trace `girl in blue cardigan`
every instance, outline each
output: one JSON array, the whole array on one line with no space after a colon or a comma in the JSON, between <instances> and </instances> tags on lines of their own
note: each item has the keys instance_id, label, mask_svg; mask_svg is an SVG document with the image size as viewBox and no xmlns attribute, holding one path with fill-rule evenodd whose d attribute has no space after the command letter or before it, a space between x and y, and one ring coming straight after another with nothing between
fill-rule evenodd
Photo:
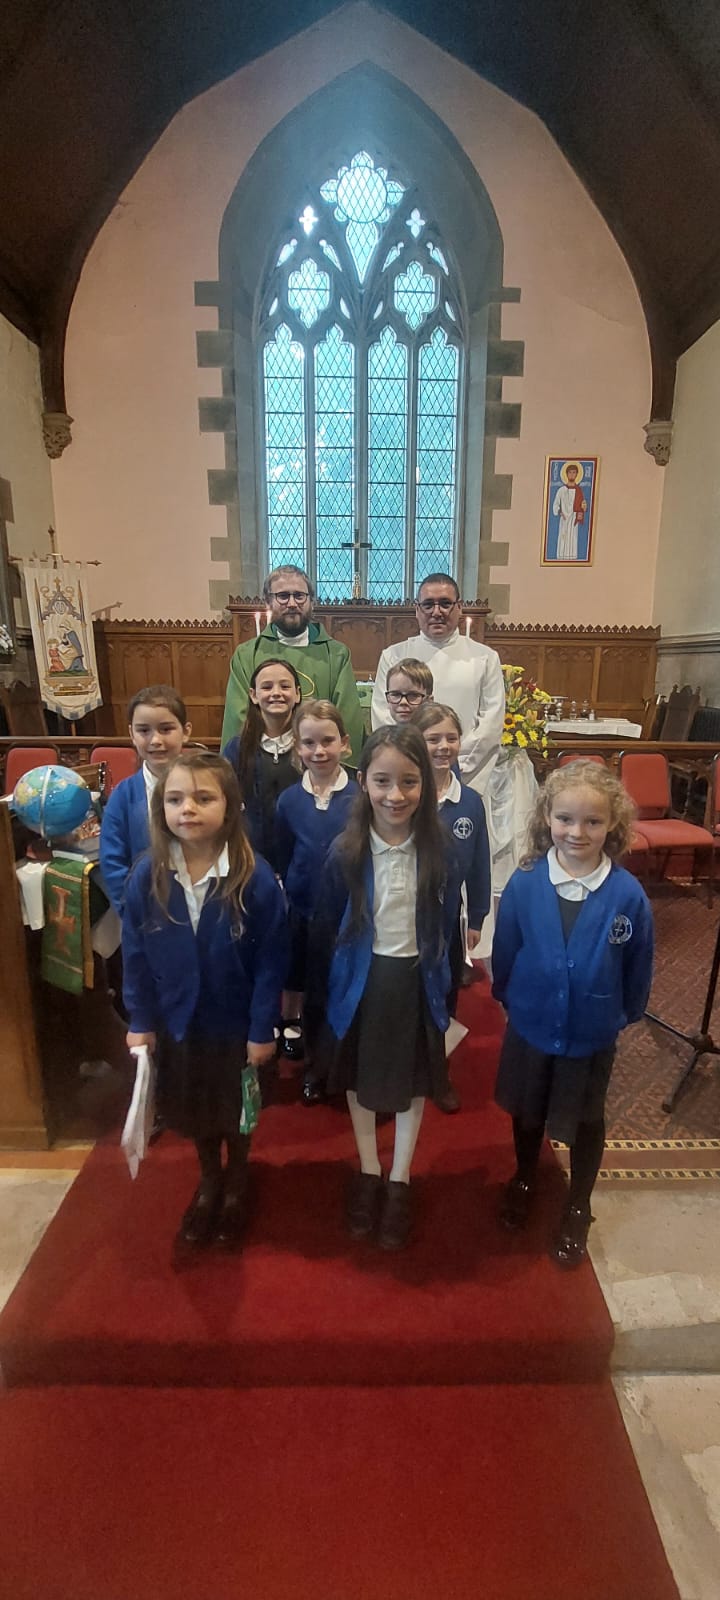
<instances>
[{"instance_id":1,"label":"girl in blue cardigan","mask_svg":"<svg viewBox=\"0 0 720 1600\"><path fill-rule=\"evenodd\" d=\"M149 816L153 790L171 760L180 754L192 730L184 702L172 686L160 684L141 689L130 701L128 709L129 735L141 763L139 771L113 788L102 818L100 846L100 864L107 892L116 910L122 917L127 879L133 864L148 847L150 841Z\"/></svg>"},{"instance_id":2,"label":"girl in blue cardigan","mask_svg":"<svg viewBox=\"0 0 720 1600\"><path fill-rule=\"evenodd\" d=\"M450 979L447 948L455 914L454 861L438 821L433 775L422 736L414 727L398 725L376 729L364 746L358 768L359 795L345 830L330 850L311 928L310 987L323 1000L327 1026L318 1056L325 1054L329 1091L346 1093L360 1165L349 1194L346 1223L353 1238L369 1236L379 1221L379 1244L392 1251L405 1246L412 1226L410 1171L427 1095L437 1099L448 1089L443 1036L448 1025L447 996ZM376 1140L376 1114L395 1115L395 1144L389 1181L384 1184Z\"/></svg>"},{"instance_id":3,"label":"girl in blue cardigan","mask_svg":"<svg viewBox=\"0 0 720 1600\"><path fill-rule=\"evenodd\" d=\"M291 959L283 999L282 1050L291 1061L303 1057L302 1014L307 974L308 925L312 914L323 867L331 844L346 825L358 787L341 762L350 752L350 744L340 712L329 700L305 700L294 715L295 744L305 771L301 782L289 787L279 796L275 818L274 866L283 881L289 905L291 940ZM303 1081L302 1101L309 1106L323 1099L322 1089L308 1064Z\"/></svg>"},{"instance_id":4,"label":"girl in blue cardigan","mask_svg":"<svg viewBox=\"0 0 720 1600\"><path fill-rule=\"evenodd\" d=\"M286 918L282 892L268 864L253 854L243 823L240 792L232 768L222 757L194 751L176 758L159 782L152 797L151 850L137 865L128 883L123 920L124 998L129 1017L128 1046L160 1044L157 1061L159 1106L168 1126L195 1141L200 1167L200 1184L182 1219L179 1238L186 1243L205 1244L213 1238L230 1247L239 1242L244 1218L249 1133L257 1117L257 1068L271 1061L275 1052L274 1028L288 956Z\"/></svg>"},{"instance_id":5,"label":"girl in blue cardigan","mask_svg":"<svg viewBox=\"0 0 720 1600\"><path fill-rule=\"evenodd\" d=\"M591 1217L590 1200L601 1162L605 1138L604 1105L619 1031L643 1016L650 991L653 956L652 914L644 891L634 877L616 863L629 847L634 807L625 791L604 765L580 760L552 771L538 797L529 832L529 852L511 878L501 898L492 953L493 993L509 1014L498 1070L496 1101L512 1115L517 1168L505 1191L500 1219L508 1229L521 1228L526 1223L544 1133L571 1146L571 1179L568 1201L550 1254L559 1266L572 1269L584 1261Z\"/></svg>"}]
</instances>

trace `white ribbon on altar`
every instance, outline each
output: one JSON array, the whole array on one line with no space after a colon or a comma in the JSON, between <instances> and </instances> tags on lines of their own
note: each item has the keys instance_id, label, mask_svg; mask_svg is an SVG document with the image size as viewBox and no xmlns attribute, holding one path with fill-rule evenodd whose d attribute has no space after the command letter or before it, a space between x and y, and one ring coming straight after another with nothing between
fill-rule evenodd
<instances>
[{"instance_id":1,"label":"white ribbon on altar","mask_svg":"<svg viewBox=\"0 0 720 1600\"><path fill-rule=\"evenodd\" d=\"M54 556L23 562L23 570L41 697L45 707L69 721L76 721L102 704L97 667L85 565Z\"/></svg>"}]
</instances>

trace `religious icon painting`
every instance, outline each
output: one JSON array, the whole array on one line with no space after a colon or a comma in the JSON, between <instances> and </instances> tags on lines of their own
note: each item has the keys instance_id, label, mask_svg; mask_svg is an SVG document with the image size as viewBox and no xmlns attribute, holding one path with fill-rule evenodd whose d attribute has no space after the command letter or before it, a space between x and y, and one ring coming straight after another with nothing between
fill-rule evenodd
<instances>
[{"instance_id":1,"label":"religious icon painting","mask_svg":"<svg viewBox=\"0 0 720 1600\"><path fill-rule=\"evenodd\" d=\"M598 457L550 457L546 458L543 512L543 529L541 561L543 565L589 566L593 558L593 534L598 473Z\"/></svg>"}]
</instances>

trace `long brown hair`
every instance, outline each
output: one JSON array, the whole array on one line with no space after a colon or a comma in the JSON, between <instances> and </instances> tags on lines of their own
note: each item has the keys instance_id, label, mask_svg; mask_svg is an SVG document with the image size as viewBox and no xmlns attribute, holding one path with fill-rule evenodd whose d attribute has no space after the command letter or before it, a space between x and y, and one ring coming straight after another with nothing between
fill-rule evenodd
<instances>
[{"instance_id":1,"label":"long brown hair","mask_svg":"<svg viewBox=\"0 0 720 1600\"><path fill-rule=\"evenodd\" d=\"M387 747L397 750L419 770L421 778L421 798L410 824L417 851L417 906L422 948L433 954L441 952L443 940L441 904L445 885L447 865L447 843L438 818L435 779L425 743L420 731L407 724L380 727L371 734L362 749L358 766L359 793L338 846L350 895L351 912L346 937L350 939L365 927L371 918L371 908L367 905L365 893L365 870L370 854L370 831L373 820L373 810L365 785L366 776L377 753Z\"/></svg>"},{"instance_id":2,"label":"long brown hair","mask_svg":"<svg viewBox=\"0 0 720 1600\"><path fill-rule=\"evenodd\" d=\"M537 860L545 856L552 842L549 821L550 810L557 795L565 790L586 786L601 796L608 805L610 824L603 848L609 858L618 859L629 851L636 809L630 797L618 779L604 765L581 758L556 768L548 775L536 798L535 806L528 825L528 847L519 864L521 868L528 869Z\"/></svg>"},{"instance_id":3,"label":"long brown hair","mask_svg":"<svg viewBox=\"0 0 720 1600\"><path fill-rule=\"evenodd\" d=\"M169 916L168 908L171 867L171 847L176 838L169 828L165 817L164 800L166 788L172 774L179 769L194 774L214 777L227 804L218 844L218 856L227 845L229 860L229 869L227 878L212 885L209 891L228 901L234 918L238 919L244 907L243 894L255 867L255 858L244 824L241 794L235 773L230 762L220 755L193 750L185 752L174 759L157 783L152 796L150 816L151 881L153 894L165 915Z\"/></svg>"},{"instance_id":4,"label":"long brown hair","mask_svg":"<svg viewBox=\"0 0 720 1600\"><path fill-rule=\"evenodd\" d=\"M255 762L265 728L261 710L249 697L246 718L240 738L236 769L242 796L246 795L253 790ZM254 690L258 674L267 667L278 666L288 671L302 699L302 688L297 671L288 661L280 658L269 657L258 661L250 679L249 689ZM295 708L291 708L284 733L291 728ZM293 751L293 760L298 764L296 759Z\"/></svg>"}]
</instances>

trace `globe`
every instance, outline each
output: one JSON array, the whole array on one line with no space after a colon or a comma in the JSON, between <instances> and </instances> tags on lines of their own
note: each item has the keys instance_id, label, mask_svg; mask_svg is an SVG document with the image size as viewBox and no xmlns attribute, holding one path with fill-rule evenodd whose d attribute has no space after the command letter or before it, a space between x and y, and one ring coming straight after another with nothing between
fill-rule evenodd
<instances>
[{"instance_id":1,"label":"globe","mask_svg":"<svg viewBox=\"0 0 720 1600\"><path fill-rule=\"evenodd\" d=\"M25 826L49 839L69 834L84 821L92 809L92 796L84 780L71 769L63 766L47 765L32 769L19 779L13 792L12 809Z\"/></svg>"}]
</instances>

